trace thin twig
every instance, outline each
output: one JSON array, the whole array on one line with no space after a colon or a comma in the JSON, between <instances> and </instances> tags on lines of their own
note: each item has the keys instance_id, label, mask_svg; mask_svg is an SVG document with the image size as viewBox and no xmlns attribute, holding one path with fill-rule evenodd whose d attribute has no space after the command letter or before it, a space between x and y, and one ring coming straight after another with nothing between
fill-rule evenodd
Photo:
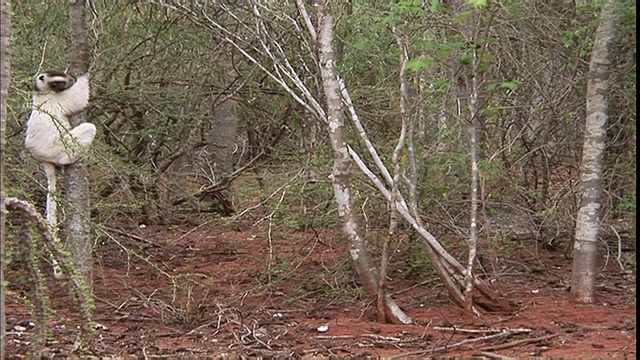
<instances>
[{"instance_id":1,"label":"thin twig","mask_svg":"<svg viewBox=\"0 0 640 360\"><path fill-rule=\"evenodd\" d=\"M516 358L505 356L495 353L485 351L481 351L476 354L483 356L499 360L516 360Z\"/></svg>"},{"instance_id":2,"label":"thin twig","mask_svg":"<svg viewBox=\"0 0 640 360\"><path fill-rule=\"evenodd\" d=\"M151 241L131 233L125 231L121 229L112 228L110 227L104 226L104 229L132 239L152 246L155 247L160 247L160 245L156 244Z\"/></svg>"}]
</instances>

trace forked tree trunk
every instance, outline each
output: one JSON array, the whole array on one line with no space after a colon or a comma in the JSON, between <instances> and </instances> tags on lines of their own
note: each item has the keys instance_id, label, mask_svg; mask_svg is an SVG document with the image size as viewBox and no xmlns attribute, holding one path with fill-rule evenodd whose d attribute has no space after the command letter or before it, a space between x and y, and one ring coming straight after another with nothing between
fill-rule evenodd
<instances>
[{"instance_id":1,"label":"forked tree trunk","mask_svg":"<svg viewBox=\"0 0 640 360\"><path fill-rule=\"evenodd\" d=\"M374 297L378 295L378 287L379 281L377 273L367 250L357 219L350 191L350 179L351 159L344 134L344 120L341 91L336 71L335 55L333 49L333 18L329 6L329 0L318 1L318 32L317 42L320 64L320 69L327 107L328 130L334 156L334 164L331 177L339 215L343 225L343 230L348 239L350 246L350 252L355 268L364 287L368 294ZM387 293L384 297L384 309L387 321L406 324L411 323L411 319L407 317Z\"/></svg>"},{"instance_id":2,"label":"forked tree trunk","mask_svg":"<svg viewBox=\"0 0 640 360\"><path fill-rule=\"evenodd\" d=\"M87 285L92 289L93 268L92 245L90 234L90 205L88 168L86 160L82 159L75 163L65 167L64 180L66 193L65 200L66 220L65 225L66 247L70 252L75 264L82 274ZM85 8L85 0L69 0L69 34L70 38L69 51L69 72L76 76L87 72L89 68L89 47ZM86 114L80 113L71 118L71 126L74 127L85 121Z\"/></svg>"},{"instance_id":3,"label":"forked tree trunk","mask_svg":"<svg viewBox=\"0 0 640 360\"><path fill-rule=\"evenodd\" d=\"M614 40L616 25L616 15L618 0L608 0L604 6L601 16L602 22L597 28L592 51L587 89L586 110L586 123L584 137L580 180L582 189L582 197L577 215L575 234L572 270L571 293L574 299L580 303L595 303L595 282L597 271L597 243L600 219L603 167L605 151L608 114L609 76L612 59L610 48Z\"/></svg>"},{"instance_id":4,"label":"forked tree trunk","mask_svg":"<svg viewBox=\"0 0 640 360\"><path fill-rule=\"evenodd\" d=\"M5 262L1 260L5 259L5 240L6 208L4 200L5 196L4 189L4 170L5 134L7 114L7 101L10 72L9 44L10 40L10 0L1 0L0 3L0 359L5 359L6 318L5 313L4 270Z\"/></svg>"}]
</instances>

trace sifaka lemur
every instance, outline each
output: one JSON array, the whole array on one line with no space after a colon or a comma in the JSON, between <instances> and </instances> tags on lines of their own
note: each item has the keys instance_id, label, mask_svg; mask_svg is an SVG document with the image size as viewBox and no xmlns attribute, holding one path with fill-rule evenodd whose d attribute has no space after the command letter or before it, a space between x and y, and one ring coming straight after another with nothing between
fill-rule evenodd
<instances>
[{"instance_id":1,"label":"sifaka lemur","mask_svg":"<svg viewBox=\"0 0 640 360\"><path fill-rule=\"evenodd\" d=\"M56 166L71 164L79 160L82 154L88 150L96 134L96 127L90 123L82 123L71 129L70 116L84 110L88 106L89 94L89 83L88 74L76 77L60 71L47 71L38 75L34 85L33 104L32 111L26 126L25 146L42 163L48 183L48 189L46 211L46 217L55 232L57 225L57 207L54 195L56 188ZM59 277L63 276L54 259L54 276Z\"/></svg>"},{"instance_id":2,"label":"sifaka lemur","mask_svg":"<svg viewBox=\"0 0 640 360\"><path fill-rule=\"evenodd\" d=\"M89 82L86 74L76 78L61 71L47 71L37 76L34 86L33 105L32 111L27 124L25 144L27 148L36 158L44 163L59 165L66 165L76 162L82 153L91 145L96 133L96 127L90 123L83 123L71 129L69 117L75 113L82 111L88 106L89 94Z\"/></svg>"}]
</instances>

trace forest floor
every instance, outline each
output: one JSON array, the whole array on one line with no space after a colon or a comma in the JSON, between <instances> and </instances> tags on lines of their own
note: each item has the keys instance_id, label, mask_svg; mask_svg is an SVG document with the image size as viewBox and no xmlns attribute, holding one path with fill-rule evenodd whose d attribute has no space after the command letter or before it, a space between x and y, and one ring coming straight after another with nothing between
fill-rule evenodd
<instances>
[{"instance_id":1,"label":"forest floor","mask_svg":"<svg viewBox=\"0 0 640 360\"><path fill-rule=\"evenodd\" d=\"M513 358L636 358L636 300L635 263L624 272L613 254L603 255L597 282L598 302L592 306L571 303L568 288L571 264L560 251L539 249L532 243L514 244L510 257L496 260L486 278L499 293L508 299L513 309L502 313L484 313L479 317L466 313L450 301L441 283L421 256L419 247L405 242L396 246L390 263L389 292L414 323L408 326L375 322L375 307L356 282L346 247L338 229L297 230L262 222L257 224L244 221L225 223L221 220L208 220L195 225L187 222L171 226L154 226L107 229L105 235L99 236L95 254L94 281L96 331L90 339L78 342L78 326L82 319L64 281L46 280L50 313L42 353L48 357L185 358L289 357L296 358L392 358L462 357ZM8 267L6 310L8 332L5 352L9 358L23 358L37 349L37 330L44 327L34 318L29 295L32 287L26 279L24 265L15 257Z\"/></svg>"}]
</instances>

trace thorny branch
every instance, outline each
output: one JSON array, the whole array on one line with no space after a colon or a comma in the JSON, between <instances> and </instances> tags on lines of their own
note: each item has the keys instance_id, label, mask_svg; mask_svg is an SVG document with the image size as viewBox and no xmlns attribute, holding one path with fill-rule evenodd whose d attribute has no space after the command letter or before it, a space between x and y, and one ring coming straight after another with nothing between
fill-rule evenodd
<instances>
[{"instance_id":1,"label":"thorny branch","mask_svg":"<svg viewBox=\"0 0 640 360\"><path fill-rule=\"evenodd\" d=\"M68 253L60 247L60 243L46 221L38 211L29 203L23 200L11 197L4 197L4 203L8 210L16 210L24 214L35 226L37 231L41 235L48 250L62 267L63 272L67 274L73 289L77 297L82 315L85 320L83 328L83 332L89 332L92 330L91 321L91 314L93 306L93 301L89 292L90 290L78 268L76 267Z\"/></svg>"}]
</instances>

